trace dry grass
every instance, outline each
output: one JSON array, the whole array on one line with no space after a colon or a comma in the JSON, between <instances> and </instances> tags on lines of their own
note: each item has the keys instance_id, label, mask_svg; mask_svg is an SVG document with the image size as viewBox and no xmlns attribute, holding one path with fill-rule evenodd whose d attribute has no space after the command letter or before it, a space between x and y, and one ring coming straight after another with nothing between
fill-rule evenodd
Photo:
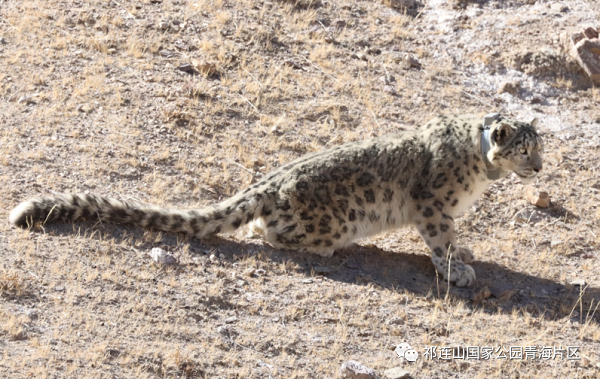
<instances>
[{"instance_id":1,"label":"dry grass","mask_svg":"<svg viewBox=\"0 0 600 379\"><path fill-rule=\"evenodd\" d=\"M535 209L526 199L527 188L511 178L495 183L475 208L458 220L460 239L475 250L478 281L472 289L449 288L437 277L420 237L412 229L386 234L340 252L330 259L277 251L237 234L222 240L196 241L183 237L103 224L75 224L20 231L0 222L0 376L8 378L102 377L318 378L335 377L341 361L357 359L379 371L402 365L418 378L457 377L598 377L600 334L599 195L598 141L573 132L556 133L542 127L547 146L546 167L535 187L549 191L553 205L536 225L514 223L512 215L522 209ZM86 191L181 207L197 207L227 198L273 169L309 151L418 126L436 113L456 112L482 114L490 110L460 86L463 64L490 62L490 54L471 54L460 64L436 55L424 22L418 11L391 10L380 2L260 1L53 1L29 0L3 4L0 23L5 44L0 45L0 147L0 218L6 219L11 208L26 197L55 192ZM420 360L415 364L399 361L389 346L408 341L422 353L425 346L581 346L583 360L442 362ZM598 89L582 89L569 77L549 79L572 110L569 121L600 117ZM395 50L412 52L441 81L422 71L406 70L386 53ZM161 246L180 259L180 266L164 269L153 264L146 251ZM481 288L508 284L514 290L505 297L472 300ZM176 69L183 63L211 68L191 75ZM393 77L397 96L384 91L381 77ZM500 103L493 93L477 93L488 102ZM584 288L567 284L574 278L585 278Z\"/></svg>"}]
</instances>

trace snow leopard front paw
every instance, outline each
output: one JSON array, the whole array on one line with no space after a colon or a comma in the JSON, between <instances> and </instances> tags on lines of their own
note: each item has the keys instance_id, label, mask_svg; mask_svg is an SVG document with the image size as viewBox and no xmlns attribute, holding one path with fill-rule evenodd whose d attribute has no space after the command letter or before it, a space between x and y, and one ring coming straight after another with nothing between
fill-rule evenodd
<instances>
[{"instance_id":1,"label":"snow leopard front paw","mask_svg":"<svg viewBox=\"0 0 600 379\"><path fill-rule=\"evenodd\" d=\"M448 262L442 258L433 256L432 260L439 273L443 275L444 279L450 282L455 282L456 287L465 287L473 284L476 278L475 271L470 265L466 264L459 259L450 259L450 267L448 267Z\"/></svg>"},{"instance_id":2,"label":"snow leopard front paw","mask_svg":"<svg viewBox=\"0 0 600 379\"><path fill-rule=\"evenodd\" d=\"M465 287L470 285L474 283L476 276L474 269L470 265L460 262L456 262L455 267L450 266L450 273L451 273L449 281L454 281L457 287Z\"/></svg>"}]
</instances>

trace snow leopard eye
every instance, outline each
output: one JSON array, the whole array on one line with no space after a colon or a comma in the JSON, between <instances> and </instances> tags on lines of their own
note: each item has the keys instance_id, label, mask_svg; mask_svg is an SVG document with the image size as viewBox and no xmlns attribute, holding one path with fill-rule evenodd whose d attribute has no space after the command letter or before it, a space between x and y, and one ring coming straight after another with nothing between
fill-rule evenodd
<instances>
[{"instance_id":1,"label":"snow leopard eye","mask_svg":"<svg viewBox=\"0 0 600 379\"><path fill-rule=\"evenodd\" d=\"M525 154L523 155L527 154L527 149L525 148L520 148L519 151L520 154Z\"/></svg>"}]
</instances>

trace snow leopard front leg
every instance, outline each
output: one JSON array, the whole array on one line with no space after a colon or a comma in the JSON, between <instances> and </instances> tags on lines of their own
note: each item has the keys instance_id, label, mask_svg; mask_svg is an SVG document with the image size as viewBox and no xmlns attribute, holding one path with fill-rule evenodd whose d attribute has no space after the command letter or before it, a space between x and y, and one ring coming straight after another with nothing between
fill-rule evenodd
<instances>
[{"instance_id":1,"label":"snow leopard front leg","mask_svg":"<svg viewBox=\"0 0 600 379\"><path fill-rule=\"evenodd\" d=\"M470 249L458 246L456 242L454 221L452 217L430 207L423 207L421 211L421 215L416 222L416 227L424 240L432 252L432 261L439 273L441 273L446 280L455 282L457 287L463 287L471 285L475 281L476 276L472 267L468 265L474 258Z\"/></svg>"}]
</instances>

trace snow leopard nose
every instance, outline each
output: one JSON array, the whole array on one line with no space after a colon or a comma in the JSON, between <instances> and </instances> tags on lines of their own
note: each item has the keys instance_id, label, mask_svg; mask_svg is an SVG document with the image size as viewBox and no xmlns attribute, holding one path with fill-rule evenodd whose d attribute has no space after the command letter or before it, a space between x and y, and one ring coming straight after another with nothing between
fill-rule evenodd
<instances>
[{"instance_id":1,"label":"snow leopard nose","mask_svg":"<svg viewBox=\"0 0 600 379\"><path fill-rule=\"evenodd\" d=\"M542 168L540 167L534 167L533 170L537 173L539 173L540 172Z\"/></svg>"}]
</instances>

